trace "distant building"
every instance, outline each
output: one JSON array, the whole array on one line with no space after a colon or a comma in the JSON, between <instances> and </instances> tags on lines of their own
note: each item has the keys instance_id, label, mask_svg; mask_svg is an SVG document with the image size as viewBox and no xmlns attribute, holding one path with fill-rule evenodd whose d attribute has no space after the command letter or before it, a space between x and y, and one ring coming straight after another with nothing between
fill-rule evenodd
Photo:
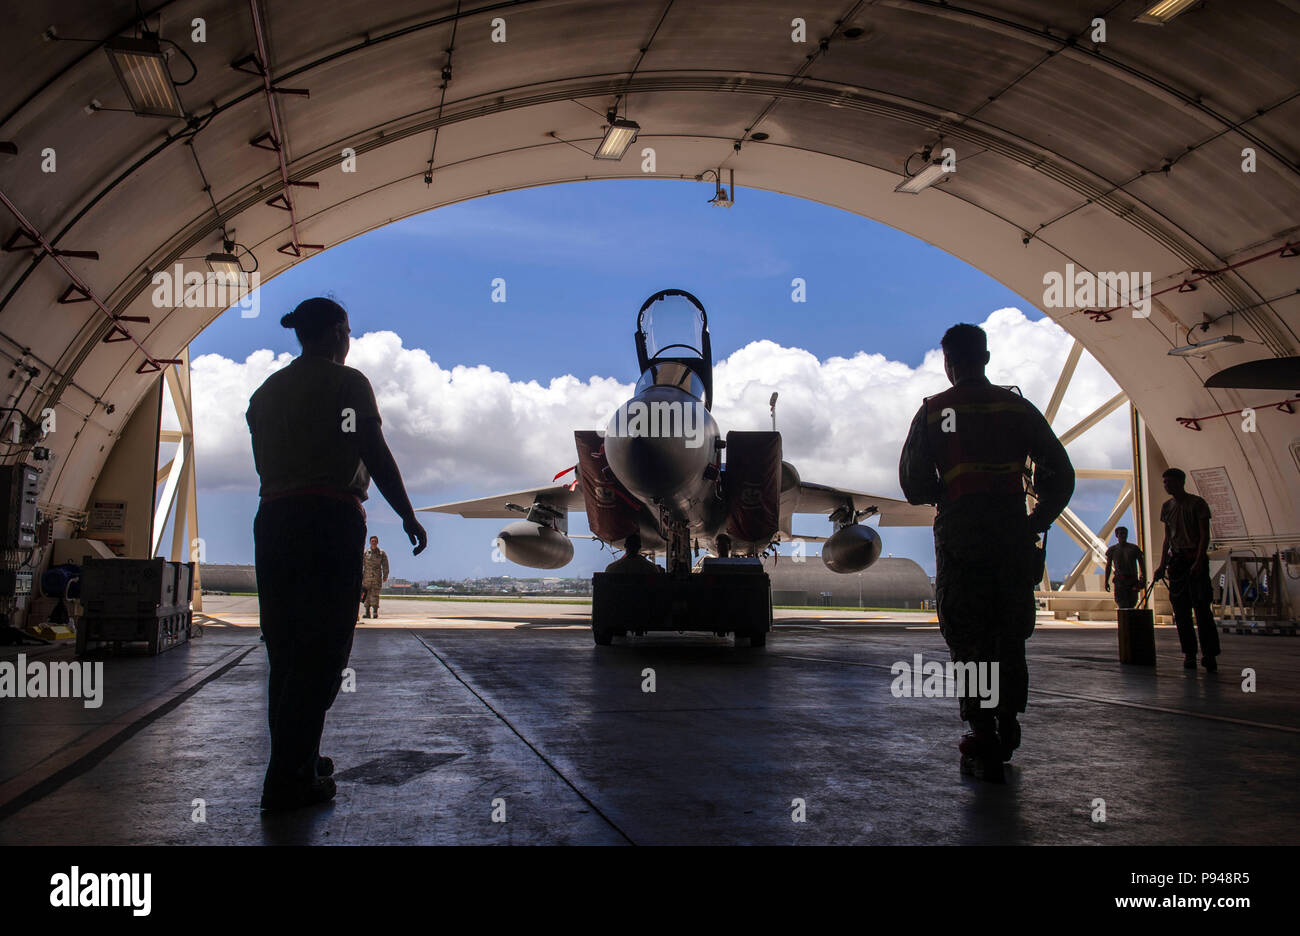
<instances>
[{"instance_id":1,"label":"distant building","mask_svg":"<svg viewBox=\"0 0 1300 936\"><path fill-rule=\"evenodd\" d=\"M930 578L921 566L912 560L904 558L881 558L862 573L839 574L828 569L819 557L810 556L800 563L792 557L764 558L764 567L771 578L773 603L779 605L817 605L921 609L923 601L933 608L934 590Z\"/></svg>"},{"instance_id":2,"label":"distant building","mask_svg":"<svg viewBox=\"0 0 1300 936\"><path fill-rule=\"evenodd\" d=\"M771 577L774 604L819 606L823 605L919 609L925 601L933 608L934 591L932 580L917 563L905 558L881 558L864 572L843 575L831 572L817 556L810 556L803 562L795 562L792 556L764 559L764 567ZM431 584L419 587L403 579L392 579L382 590L383 594L393 596L420 594L505 594L586 596L590 594L590 578L571 578L519 579L503 576L457 583ZM204 564L201 571L203 588L208 591L257 593L255 566L235 564Z\"/></svg>"}]
</instances>

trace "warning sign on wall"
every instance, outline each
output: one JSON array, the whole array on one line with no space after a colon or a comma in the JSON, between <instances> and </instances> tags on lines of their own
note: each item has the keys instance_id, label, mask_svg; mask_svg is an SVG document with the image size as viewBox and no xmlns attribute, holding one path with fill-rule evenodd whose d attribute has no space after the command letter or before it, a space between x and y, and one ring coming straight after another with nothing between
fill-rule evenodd
<instances>
[{"instance_id":1,"label":"warning sign on wall","mask_svg":"<svg viewBox=\"0 0 1300 936\"><path fill-rule=\"evenodd\" d=\"M1199 495L1207 501L1211 511L1211 534L1214 539L1246 537L1247 531L1236 496L1225 467L1192 469L1191 474Z\"/></svg>"},{"instance_id":2,"label":"warning sign on wall","mask_svg":"<svg viewBox=\"0 0 1300 936\"><path fill-rule=\"evenodd\" d=\"M125 531L126 513L126 501L94 501L89 512L87 527L88 533L121 533Z\"/></svg>"}]
</instances>

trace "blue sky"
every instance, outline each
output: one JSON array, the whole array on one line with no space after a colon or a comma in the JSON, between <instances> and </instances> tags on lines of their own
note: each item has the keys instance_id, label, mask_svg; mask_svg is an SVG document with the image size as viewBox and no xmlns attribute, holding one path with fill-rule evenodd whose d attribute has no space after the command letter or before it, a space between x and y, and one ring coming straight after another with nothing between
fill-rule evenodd
<instances>
[{"instance_id":1,"label":"blue sky","mask_svg":"<svg viewBox=\"0 0 1300 936\"><path fill-rule=\"evenodd\" d=\"M642 299L663 287L682 287L699 296L708 311L716 359L759 337L806 349L822 358L866 349L915 366L951 322L983 319L991 310L1013 305L1030 311L1022 298L976 270L922 241L848 212L781 195L741 189L734 209L707 206L712 184L659 181L608 181L540 187L456 204L379 229L302 262L262 287L262 315L255 320L224 314L193 343L192 352L241 356L256 347L297 353L294 335L278 326L278 318L304 297L334 293L350 311L354 334L384 327L400 332L407 346L423 347L438 361L492 365L519 379L548 379L555 374L637 376L631 337ZM808 302L791 314L790 281L798 275L808 282ZM491 303L491 281L506 278L508 302Z\"/></svg>"},{"instance_id":2,"label":"blue sky","mask_svg":"<svg viewBox=\"0 0 1300 936\"><path fill-rule=\"evenodd\" d=\"M371 232L300 263L262 287L260 317L246 320L235 309L218 318L191 346L192 357L213 353L240 363L257 349L297 354L296 340L277 321L299 301L314 295L333 295L349 309L353 335L391 329L406 349L423 349L439 366L486 365L518 382L546 383L565 374L633 381L637 375L632 337L637 309L646 296L665 287L681 287L697 295L709 311L714 358L720 362L760 338L809 352L820 360L867 351L916 368L947 327L957 321L982 322L997 309L1019 307L1031 321L1043 318L1024 299L943 251L893 229L840 210L780 195L741 188L731 210L708 206L712 184L659 181L620 181L560 185L501 194L453 205ZM394 574L412 578L482 574L542 575L520 566L484 564L485 549L500 523L421 514L436 539L426 554L414 560L400 544L400 526L374 490L367 509L393 560ZM200 523L210 562L251 562L251 520L257 501L252 491L204 488L203 440L199 440ZM467 476L411 493L416 506L500 492ZM885 531L886 552L911 556L933 571L929 530ZM576 561L559 574L585 574L609 560L589 544L579 544ZM536 485L574 462L573 451L562 451L536 471ZM1103 487L1080 501L1086 515L1104 513L1112 495ZM806 279L807 302L791 303L791 279ZM796 531L823 532L824 521L811 517L796 519ZM505 279L507 302L491 302L494 278ZM1078 555L1068 545L1053 557L1054 569ZM398 455L405 472L426 453L414 451ZM403 412L383 412L386 428L402 420ZM196 370L196 396L204 392ZM586 529L577 516L571 528Z\"/></svg>"}]
</instances>

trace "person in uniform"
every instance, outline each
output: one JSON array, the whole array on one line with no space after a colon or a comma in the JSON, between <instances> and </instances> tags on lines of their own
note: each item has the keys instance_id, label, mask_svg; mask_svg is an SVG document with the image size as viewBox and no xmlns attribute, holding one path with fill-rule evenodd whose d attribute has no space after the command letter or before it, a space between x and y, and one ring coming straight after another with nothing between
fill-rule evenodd
<instances>
[{"instance_id":1,"label":"person in uniform","mask_svg":"<svg viewBox=\"0 0 1300 936\"><path fill-rule=\"evenodd\" d=\"M1025 711L1029 684L1024 644L1037 622L1034 591L1043 574L1044 551L1036 544L1067 504L1074 488L1074 471L1067 454L1041 413L1018 393L991 384L983 373L990 358L985 332L975 325L958 324L947 330L941 342L950 389L924 401L912 422L900 460L900 484L909 504L937 504L934 534L936 557L936 603L940 628L954 661L996 665L999 700L996 710L982 707L976 694L960 699L960 713L971 729L960 742L962 771L995 782L1003 781L1003 764L1021 742L1017 714ZM1026 458L1033 460L1032 492L1037 500L1032 512L1026 512Z\"/></svg>"},{"instance_id":2,"label":"person in uniform","mask_svg":"<svg viewBox=\"0 0 1300 936\"><path fill-rule=\"evenodd\" d=\"M1163 474L1163 485L1171 497L1162 506L1160 518L1165 527L1160 563L1153 576L1156 582L1167 576L1169 593L1186 669L1196 669L1197 635L1199 630L1202 664L1208 672L1216 672L1220 642L1211 604L1212 586L1208 570L1209 524L1212 511L1204 499L1185 490L1186 474L1178 468L1169 468Z\"/></svg>"},{"instance_id":3,"label":"person in uniform","mask_svg":"<svg viewBox=\"0 0 1300 936\"><path fill-rule=\"evenodd\" d=\"M379 548L377 536L370 536L369 547L363 554L362 585L362 596L365 609L365 617L377 619L381 588L389 575L389 564L387 554Z\"/></svg>"},{"instance_id":4,"label":"person in uniform","mask_svg":"<svg viewBox=\"0 0 1300 936\"><path fill-rule=\"evenodd\" d=\"M625 538L624 545L625 552L622 557L609 564L604 570L608 573L662 573L666 571L656 563L640 554L641 540L639 533L634 532Z\"/></svg>"},{"instance_id":5,"label":"person in uniform","mask_svg":"<svg viewBox=\"0 0 1300 936\"><path fill-rule=\"evenodd\" d=\"M1145 583L1146 570L1143 552L1137 545L1128 542L1128 531L1126 527L1117 527L1115 531L1117 542L1106 551L1106 566L1104 583L1107 591L1111 590L1112 567L1114 571L1114 599L1117 609L1131 609L1136 607L1138 598Z\"/></svg>"},{"instance_id":6,"label":"person in uniform","mask_svg":"<svg viewBox=\"0 0 1300 936\"><path fill-rule=\"evenodd\" d=\"M350 654L360 592L366 517L362 505L371 478L400 517L417 555L426 547L426 532L416 519L397 467L383 437L379 412L370 383L360 371L344 366L351 334L345 310L330 298L307 299L280 320L283 327L295 329L303 354L269 377L252 395L246 415L260 487L261 501L253 524L260 619L269 661L268 716L272 745L260 803L264 810L294 809L334 797L333 761L318 752L325 716L337 695Z\"/></svg>"}]
</instances>

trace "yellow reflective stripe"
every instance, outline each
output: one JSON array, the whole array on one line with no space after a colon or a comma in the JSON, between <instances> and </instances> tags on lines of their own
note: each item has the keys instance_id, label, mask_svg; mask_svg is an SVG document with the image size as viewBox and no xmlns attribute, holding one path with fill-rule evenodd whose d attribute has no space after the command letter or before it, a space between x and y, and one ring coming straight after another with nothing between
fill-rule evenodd
<instances>
[{"instance_id":1,"label":"yellow reflective stripe","mask_svg":"<svg viewBox=\"0 0 1300 936\"><path fill-rule=\"evenodd\" d=\"M943 473L943 480L948 483L955 478L968 473L977 472L989 474L996 474L1019 475L1023 472L1024 462L994 463L986 463L964 462L957 465Z\"/></svg>"},{"instance_id":2,"label":"yellow reflective stripe","mask_svg":"<svg viewBox=\"0 0 1300 936\"><path fill-rule=\"evenodd\" d=\"M940 421L944 418L944 411L951 408L956 414L969 413L983 413L1006 412L1012 411L1025 412L1023 401L1007 401L1006 402L984 403L958 403L947 406L941 406L937 404L927 412L927 422L932 423Z\"/></svg>"}]
</instances>

